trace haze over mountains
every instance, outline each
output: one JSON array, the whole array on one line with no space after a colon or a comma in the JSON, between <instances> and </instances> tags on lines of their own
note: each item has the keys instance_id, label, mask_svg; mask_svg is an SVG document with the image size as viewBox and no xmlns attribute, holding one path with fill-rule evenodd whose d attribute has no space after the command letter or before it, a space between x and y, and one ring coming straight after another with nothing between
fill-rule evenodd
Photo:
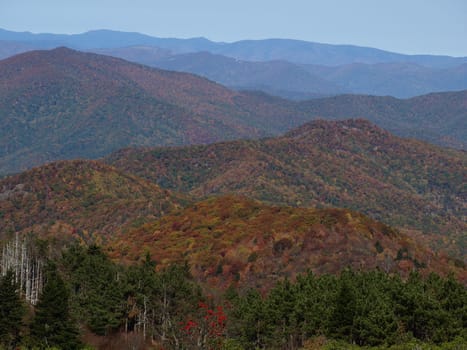
<instances>
[{"instance_id":1,"label":"haze over mountains","mask_svg":"<svg viewBox=\"0 0 467 350\"><path fill-rule=\"evenodd\" d=\"M105 56L59 48L54 50L29 52L0 61L0 115L3 124L0 130L0 174L16 172L48 161L81 157L97 158L123 147L134 146L158 146L196 144L243 138L255 138L278 135L315 118L338 119L357 117L365 118L401 136L416 137L440 144L465 149L467 135L466 128L466 91L435 94L404 100L385 97L372 97L347 95L301 102L294 102L259 93L237 92L200 77L189 74L164 71Z\"/></svg>"},{"instance_id":2,"label":"haze over mountains","mask_svg":"<svg viewBox=\"0 0 467 350\"><path fill-rule=\"evenodd\" d=\"M88 344L97 349L276 349L299 350L381 346L377 348L456 348L465 344L467 265L467 173L467 58L401 55L368 48L277 39L218 44L205 39L158 39L136 33L97 31L76 35L0 32L0 77L0 292L0 310L31 301L26 309L0 319L0 348L39 346L73 350Z\"/></svg>"},{"instance_id":3,"label":"haze over mountains","mask_svg":"<svg viewBox=\"0 0 467 350\"><path fill-rule=\"evenodd\" d=\"M153 46L179 53L206 51L239 59L255 61L274 60L287 60L294 63L311 64L339 65L357 62L366 63L399 62L405 61L433 67L447 67L467 63L467 57L456 57L429 55L406 55L389 52L377 49L347 45L333 45L286 39L246 40L230 43L216 43L203 38L182 39L170 38L157 38L137 33L121 32L106 30L99 30L91 31L81 34L66 35L60 34L34 34L26 32L13 32L5 30L0 30L0 40L16 41L26 44L34 45L38 48L51 48L59 46L67 46L81 50L105 48L113 48L133 46Z\"/></svg>"},{"instance_id":4,"label":"haze over mountains","mask_svg":"<svg viewBox=\"0 0 467 350\"><path fill-rule=\"evenodd\" d=\"M406 98L433 92L462 90L467 88L467 64L461 64L453 67L441 68L434 68L407 61L364 64L360 62L357 56L355 63L349 63L337 66L310 64L296 64L285 60L263 61L248 61L206 52L187 53L173 55L166 51L149 47L129 47L125 48L92 50L95 52L117 57L159 68L194 73L228 86L240 90L260 90L278 96L300 100L344 93L352 93L376 95L388 95L400 98Z\"/></svg>"},{"instance_id":5,"label":"haze over mountains","mask_svg":"<svg viewBox=\"0 0 467 350\"><path fill-rule=\"evenodd\" d=\"M401 139L361 119L343 122L318 121L300 126L315 119L365 118L400 136L408 136L465 150L467 134L467 91L436 93L404 100L388 97L344 95L295 102L256 92L239 92L192 74L161 70L107 56L76 51L63 47L51 50L28 52L0 61L0 116L2 120L0 151L0 174L6 175L59 159L99 158L126 147L146 146L121 150L108 157L106 161L129 173L142 177L164 187L200 199L213 195L233 193L246 195L276 205L307 206L337 206L359 211L397 227L450 236L461 255L465 245L461 239L466 228L462 216L466 199L462 195L462 175L466 165L465 152L443 149L417 141ZM177 62L174 58L186 57L195 66L204 60L217 73L230 70L215 68L219 58L227 65L244 65L244 75L232 74L232 82L256 74L267 76L272 72L290 71L291 66L297 68L295 78L289 81L289 86L307 86L306 74L331 74L329 70L315 65L297 65L287 62L244 62L208 53L198 53L173 56L167 49L140 47L114 50L148 61L155 57L167 64ZM56 36L41 36L43 45L55 43ZM323 89L336 87L318 79L316 85ZM235 139L262 139L254 141L219 142ZM183 146L187 148L148 148L156 146ZM104 38L110 33L99 32ZM351 64L361 69L363 64ZM261 71L267 64L272 68ZM211 144L204 146L191 146L195 144Z\"/></svg>"},{"instance_id":6,"label":"haze over mountains","mask_svg":"<svg viewBox=\"0 0 467 350\"><path fill-rule=\"evenodd\" d=\"M235 89L261 90L276 95L288 98L301 99L345 93L356 93L378 95L390 95L395 97L404 98L435 92L467 89L467 74L466 70L467 58L423 55L403 55L370 48L345 45L330 45L293 40L279 39L241 41L233 43L216 43L203 38L185 39L170 39L156 38L136 33L130 33L102 30L73 35L19 33L0 30L0 57L4 58L18 53L35 49L47 49L62 46L101 53L156 67L198 74Z\"/></svg>"}]
</instances>

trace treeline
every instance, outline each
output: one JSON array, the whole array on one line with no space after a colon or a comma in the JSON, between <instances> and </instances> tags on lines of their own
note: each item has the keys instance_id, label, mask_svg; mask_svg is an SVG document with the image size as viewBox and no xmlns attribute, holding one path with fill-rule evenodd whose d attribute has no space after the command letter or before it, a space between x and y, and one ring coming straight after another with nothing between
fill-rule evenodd
<instances>
[{"instance_id":1,"label":"treeline","mask_svg":"<svg viewBox=\"0 0 467 350\"><path fill-rule=\"evenodd\" d=\"M241 291L231 286L224 295L212 296L191 278L188 266L174 266L160 270L148 254L140 265L126 267L112 262L98 246L73 245L46 265L44 287L36 306L27 305L21 296L12 271L6 272L0 281L0 348L15 349L22 345L25 349L38 348L81 349L91 334L107 339L125 335L113 349L295 349L305 348L310 339L323 338L338 341L349 346L395 346L413 341L419 341L429 344L443 344L454 341L463 345L467 339L467 289L452 277L443 278L434 274L423 279L416 271L406 280L378 271L367 272L343 271L339 276L327 275L317 276L311 273L298 277L296 281L281 281L265 295L254 289Z\"/></svg>"},{"instance_id":2,"label":"treeline","mask_svg":"<svg viewBox=\"0 0 467 350\"><path fill-rule=\"evenodd\" d=\"M332 339L339 339L351 344L363 346L388 346L415 339L430 343L439 344L451 341L458 336L467 339L467 290L452 277L442 278L434 273L424 280L416 271L404 282L399 276L390 276L380 271L360 272L345 270L338 276L328 275L316 276L311 273L301 276L293 283L287 280L280 282L263 298L257 290L250 290L240 297L234 290L229 298L233 303L230 336L237 338L246 349L262 348L267 349L296 349L303 345L308 339L322 335Z\"/></svg>"},{"instance_id":3,"label":"treeline","mask_svg":"<svg viewBox=\"0 0 467 350\"><path fill-rule=\"evenodd\" d=\"M36 305L28 304L22 299L20 285L16 283L14 271L10 270L0 279L0 348L15 349L20 345L27 349L83 349L87 334L91 333L98 336L112 338L122 334L131 335L111 349L143 349L150 348L161 349L220 348L225 337L226 316L222 307L213 304L213 299L206 296L199 285L194 282L190 275L188 266L173 266L158 272L148 254L141 265L126 267L112 262L98 246L85 247L74 244L59 257L47 262L43 291Z\"/></svg>"}]
</instances>

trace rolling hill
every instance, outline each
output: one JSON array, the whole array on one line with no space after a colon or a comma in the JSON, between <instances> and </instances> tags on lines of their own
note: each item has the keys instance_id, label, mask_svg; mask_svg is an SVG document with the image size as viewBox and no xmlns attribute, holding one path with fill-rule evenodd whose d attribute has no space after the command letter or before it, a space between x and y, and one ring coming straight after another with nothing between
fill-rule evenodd
<instances>
[{"instance_id":1,"label":"rolling hill","mask_svg":"<svg viewBox=\"0 0 467 350\"><path fill-rule=\"evenodd\" d=\"M429 236L411 236L349 209L326 208L299 208L272 206L238 195L215 196L196 203L187 196L176 194L140 178L96 161L75 160L52 163L0 180L0 241L10 238L16 232L50 239L58 247L69 244L72 239L89 244L100 243L113 259L132 264L143 258L148 251L157 262L160 269L173 263L188 263L196 279L211 286L224 287L237 282L243 286L267 288L283 277L291 278L310 269L317 273L336 273L346 267L369 270L379 268L385 271L406 274L416 268L425 273L434 272L445 274L453 271L462 282L467 279L464 262L450 258L443 252L435 252L428 248Z\"/></svg>"},{"instance_id":2,"label":"rolling hill","mask_svg":"<svg viewBox=\"0 0 467 350\"><path fill-rule=\"evenodd\" d=\"M340 122L316 121L307 124L280 137L253 141L238 141L199 146L177 148L125 149L113 154L105 160L118 168L152 181L165 188L186 193L199 198L229 193L240 194L272 204L306 207L343 207L358 211L396 227L440 234L438 238L450 236L455 244L459 256L465 256L465 234L467 227L464 218L466 206L465 175L467 160L465 152L441 148L418 141L399 138L364 120L349 120Z\"/></svg>"},{"instance_id":3,"label":"rolling hill","mask_svg":"<svg viewBox=\"0 0 467 350\"><path fill-rule=\"evenodd\" d=\"M0 241L16 232L27 234L32 233L41 237L52 237L65 241L73 237L86 242L104 243L110 236L127 231L148 221L154 220L185 203L186 200L141 179L124 173L96 161L75 160L77 161L63 161L49 164L0 180Z\"/></svg>"},{"instance_id":4,"label":"rolling hill","mask_svg":"<svg viewBox=\"0 0 467 350\"><path fill-rule=\"evenodd\" d=\"M268 206L242 197L224 196L212 198L166 216L157 221L143 226L117 238L115 242L110 244L112 257L129 262L139 260L144 252L149 252L156 260L159 268L175 263L188 263L195 278L217 288L225 288L235 282L244 287L253 287L264 290L285 277L293 279L296 275L310 270L317 274L328 273L337 273L346 267L367 270L379 268L387 272L398 272L404 275L415 268L420 268L422 272L436 271L442 275L454 270L460 280L467 279L465 268L452 266L452 261L429 250L423 244L387 226L358 213L341 209L310 209Z\"/></svg>"}]
</instances>

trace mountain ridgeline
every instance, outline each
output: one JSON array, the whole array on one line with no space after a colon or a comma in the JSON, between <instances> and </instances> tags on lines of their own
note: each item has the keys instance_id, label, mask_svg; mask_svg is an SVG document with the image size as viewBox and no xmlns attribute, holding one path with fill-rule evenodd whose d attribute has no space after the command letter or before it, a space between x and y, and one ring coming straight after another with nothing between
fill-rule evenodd
<instances>
[{"instance_id":1,"label":"mountain ridgeline","mask_svg":"<svg viewBox=\"0 0 467 350\"><path fill-rule=\"evenodd\" d=\"M420 230L427 233L436 233L453 237L461 252L465 252L465 233L467 228L463 219L467 197L463 189L467 158L465 152L441 148L418 141L400 138L364 120L348 120L344 121L313 121L280 137L253 141L235 141L209 145L177 148L133 149L121 150L106 158L107 162L125 171L150 180L164 188L187 193L198 198L227 193L238 193L272 204L313 207L320 206L342 207L359 211L393 226Z\"/></svg>"},{"instance_id":2,"label":"mountain ridgeline","mask_svg":"<svg viewBox=\"0 0 467 350\"><path fill-rule=\"evenodd\" d=\"M369 48L277 39L218 44L203 38L161 39L135 33L96 31L75 35L16 33L0 29L0 58L11 56L0 63L0 348L113 349L263 349L292 350L331 349L460 349L466 342L467 281L466 218L467 121L466 58L435 56L407 56ZM442 91L409 98L350 94L357 92L408 97L418 93Z\"/></svg>"},{"instance_id":3,"label":"mountain ridgeline","mask_svg":"<svg viewBox=\"0 0 467 350\"><path fill-rule=\"evenodd\" d=\"M38 49L48 49L60 46L66 46L80 50L120 48L135 46L145 46L161 48L176 53L184 53L205 51L247 61L259 61L286 60L293 63L327 65L339 65L359 62L371 64L389 62L408 62L431 67L450 67L459 65L467 62L467 57L455 57L431 55L405 55L372 48L349 45L335 45L285 39L245 40L231 43L213 42L204 38L177 39L173 38L159 38L137 33L122 32L106 30L95 30L80 34L69 35L53 34L34 34L26 32L19 33L0 29L0 40L32 46Z\"/></svg>"},{"instance_id":4,"label":"mountain ridgeline","mask_svg":"<svg viewBox=\"0 0 467 350\"><path fill-rule=\"evenodd\" d=\"M0 180L0 242L17 232L23 234L33 234L43 238L55 238L65 242L74 239L87 243L93 242L103 244L110 237L138 226L145 222L153 221L186 203L185 199L135 176L129 175L96 161L75 160L77 161L63 161L49 164Z\"/></svg>"},{"instance_id":5,"label":"mountain ridgeline","mask_svg":"<svg viewBox=\"0 0 467 350\"><path fill-rule=\"evenodd\" d=\"M289 108L286 101L281 107L278 101L257 95L236 93L208 80L191 75L154 69L105 56L77 52L64 48L49 51L40 51L23 54L0 62L0 117L3 123L0 133L0 173L19 171L52 160L86 157L95 158L129 145L175 145L212 142L228 139L263 136L273 134L303 122L305 117Z\"/></svg>"},{"instance_id":6,"label":"mountain ridgeline","mask_svg":"<svg viewBox=\"0 0 467 350\"><path fill-rule=\"evenodd\" d=\"M79 158L98 158L124 147L133 146L161 146L203 144L235 139L256 138L281 134L317 117L328 119L355 117L365 118L401 136L417 137L440 144L465 149L467 108L465 104L467 91L433 94L406 100L383 97L372 97L348 95L300 102L294 102L259 93L236 92L208 80L190 74L164 71L110 57L60 48L49 51L34 51L0 61L0 116L2 123L0 130L0 175L14 173L49 161Z\"/></svg>"},{"instance_id":7,"label":"mountain ridgeline","mask_svg":"<svg viewBox=\"0 0 467 350\"><path fill-rule=\"evenodd\" d=\"M72 35L18 33L0 30L0 59L36 49L50 49L62 46L122 58L126 60L155 67L197 74L234 89L259 90L282 97L294 99L304 99L346 93L384 96L388 95L400 98L407 98L434 92L467 90L467 58L429 55L404 55L376 49L346 45L333 45L285 39L247 40L231 43L216 43L203 38L181 39L171 39L157 38L141 34L101 30Z\"/></svg>"},{"instance_id":8,"label":"mountain ridgeline","mask_svg":"<svg viewBox=\"0 0 467 350\"><path fill-rule=\"evenodd\" d=\"M362 63L358 61L337 66L310 64L297 64L285 60L263 61L247 61L208 52L199 52L179 54L173 54L169 51L157 48L136 46L110 49L100 49L92 51L159 68L191 73L199 75L229 87L239 90L259 90L278 96L299 100L336 95L346 93L375 95L380 96L391 96L399 98L408 98L428 93L465 90L467 86L467 63L461 64L451 67L439 68L429 67L411 62Z\"/></svg>"},{"instance_id":9,"label":"mountain ridgeline","mask_svg":"<svg viewBox=\"0 0 467 350\"><path fill-rule=\"evenodd\" d=\"M285 277L293 280L297 275L310 270L317 274L338 273L345 267L367 270L380 269L388 273L393 272L407 276L410 271L418 269L424 273L429 271L444 274L454 272L459 280L465 280L467 276L462 266L455 267L454 261L441 254L435 253L423 243L388 226L359 213L343 209L318 209L269 206L247 198L229 195L213 198L197 203L183 210L172 213L155 222L144 225L123 236L117 236L115 244L110 243L112 258L134 263L142 258L144 251L149 252L157 261L160 267L187 262L195 279L209 285L225 288L232 284L264 290L268 289L277 281Z\"/></svg>"}]
</instances>

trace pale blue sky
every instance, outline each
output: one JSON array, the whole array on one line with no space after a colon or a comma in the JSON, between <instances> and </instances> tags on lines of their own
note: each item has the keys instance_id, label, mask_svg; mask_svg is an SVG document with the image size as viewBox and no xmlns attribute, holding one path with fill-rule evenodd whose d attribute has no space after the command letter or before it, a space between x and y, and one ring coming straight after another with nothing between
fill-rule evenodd
<instances>
[{"instance_id":1,"label":"pale blue sky","mask_svg":"<svg viewBox=\"0 0 467 350\"><path fill-rule=\"evenodd\" d=\"M285 1L267 0L121 0L0 0L0 28L17 31L60 33L79 33L95 29L109 29L139 32L160 37L204 37L216 41L233 41L245 39L286 38L336 44L349 44L374 47L392 51L411 54L422 53L467 56L467 0L289 0Z\"/></svg>"}]
</instances>

